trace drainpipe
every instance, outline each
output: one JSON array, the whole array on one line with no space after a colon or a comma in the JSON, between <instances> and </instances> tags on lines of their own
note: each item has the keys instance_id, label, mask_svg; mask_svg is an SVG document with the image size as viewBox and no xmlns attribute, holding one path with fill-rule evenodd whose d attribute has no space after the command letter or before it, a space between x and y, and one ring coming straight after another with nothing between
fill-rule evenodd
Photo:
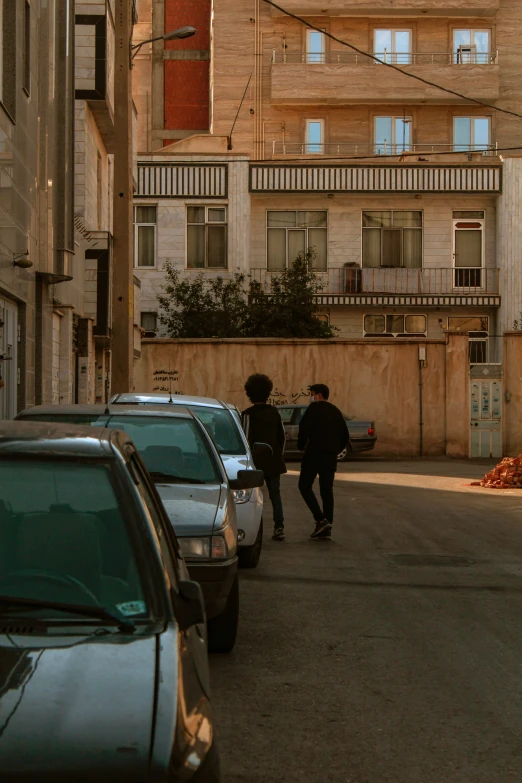
<instances>
[{"instance_id":1,"label":"drainpipe","mask_svg":"<svg viewBox=\"0 0 522 783\"><path fill-rule=\"evenodd\" d=\"M419 371L419 456L423 458L423 380L422 371L426 364L426 347L422 345L419 345L419 357L418 361Z\"/></svg>"}]
</instances>

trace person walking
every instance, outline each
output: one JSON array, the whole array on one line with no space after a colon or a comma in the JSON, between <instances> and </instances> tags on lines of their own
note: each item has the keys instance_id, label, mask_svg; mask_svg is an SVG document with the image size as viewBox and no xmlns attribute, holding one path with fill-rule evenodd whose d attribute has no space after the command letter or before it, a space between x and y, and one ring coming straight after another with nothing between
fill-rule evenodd
<instances>
[{"instance_id":1,"label":"person walking","mask_svg":"<svg viewBox=\"0 0 522 783\"><path fill-rule=\"evenodd\" d=\"M313 515L316 525L311 535L312 539L330 540L333 522L334 506L333 484L337 467L337 455L348 445L349 435L344 416L336 406L329 402L329 387L323 384L315 384L309 387L312 394L311 401L300 423L298 437L298 448L304 452L301 467L299 482L300 493ZM312 487L318 475L322 508L321 508Z\"/></svg>"},{"instance_id":2,"label":"person walking","mask_svg":"<svg viewBox=\"0 0 522 783\"><path fill-rule=\"evenodd\" d=\"M243 427L248 441L251 447L257 442L270 444L273 456L255 459L256 468L263 471L273 511L274 532L272 538L278 541L283 541L285 537L283 508L280 489L280 475L288 472L283 457L285 441L285 432L281 417L276 408L267 402L273 389L273 383L269 377L263 374L253 374L247 380L244 387L247 395L253 405L243 412Z\"/></svg>"}]
</instances>

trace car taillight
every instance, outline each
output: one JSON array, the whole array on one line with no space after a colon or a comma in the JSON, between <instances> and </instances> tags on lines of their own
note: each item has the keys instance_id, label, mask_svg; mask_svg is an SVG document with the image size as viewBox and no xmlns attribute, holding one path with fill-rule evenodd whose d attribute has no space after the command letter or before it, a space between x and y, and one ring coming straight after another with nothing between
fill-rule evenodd
<instances>
[{"instance_id":1,"label":"car taillight","mask_svg":"<svg viewBox=\"0 0 522 783\"><path fill-rule=\"evenodd\" d=\"M375 429L373 427L369 427L368 430L368 435L373 436L375 433Z\"/></svg>"}]
</instances>

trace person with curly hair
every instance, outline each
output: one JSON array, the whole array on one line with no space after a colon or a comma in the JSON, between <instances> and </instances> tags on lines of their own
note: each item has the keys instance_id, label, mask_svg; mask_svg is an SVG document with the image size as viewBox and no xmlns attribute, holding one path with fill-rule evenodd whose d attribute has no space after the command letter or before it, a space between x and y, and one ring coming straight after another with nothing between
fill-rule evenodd
<instances>
[{"instance_id":1,"label":"person with curly hair","mask_svg":"<svg viewBox=\"0 0 522 783\"><path fill-rule=\"evenodd\" d=\"M285 432L281 417L276 408L267 402L273 389L273 383L267 375L257 373L250 376L247 380L244 387L247 395L253 405L243 412L243 427L251 448L255 442L266 443L272 447L272 455L256 459L255 463L257 469L263 470L266 484L272 505L274 526L273 539L277 541L283 541L285 537L283 508L280 487L280 476L287 472L283 456L285 441Z\"/></svg>"}]
</instances>

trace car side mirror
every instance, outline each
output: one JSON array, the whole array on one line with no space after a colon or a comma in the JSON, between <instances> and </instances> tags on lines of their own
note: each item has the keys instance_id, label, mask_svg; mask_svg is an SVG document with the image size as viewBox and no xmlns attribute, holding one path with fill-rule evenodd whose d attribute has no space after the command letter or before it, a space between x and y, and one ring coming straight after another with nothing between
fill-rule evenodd
<instances>
[{"instance_id":1,"label":"car side mirror","mask_svg":"<svg viewBox=\"0 0 522 783\"><path fill-rule=\"evenodd\" d=\"M261 459L267 459L273 457L273 448L268 444L255 442L252 447L252 455L254 460Z\"/></svg>"},{"instance_id":2,"label":"car side mirror","mask_svg":"<svg viewBox=\"0 0 522 783\"><path fill-rule=\"evenodd\" d=\"M185 631L196 625L205 623L206 619L205 614L203 594L200 584L194 581L184 580L179 582L179 591L172 590L171 594L175 616L181 631Z\"/></svg>"},{"instance_id":3,"label":"car side mirror","mask_svg":"<svg viewBox=\"0 0 522 783\"><path fill-rule=\"evenodd\" d=\"M264 480L264 473L260 470L239 470L237 474L237 479L229 481L230 488L234 490L245 490L252 489L263 486Z\"/></svg>"}]
</instances>

